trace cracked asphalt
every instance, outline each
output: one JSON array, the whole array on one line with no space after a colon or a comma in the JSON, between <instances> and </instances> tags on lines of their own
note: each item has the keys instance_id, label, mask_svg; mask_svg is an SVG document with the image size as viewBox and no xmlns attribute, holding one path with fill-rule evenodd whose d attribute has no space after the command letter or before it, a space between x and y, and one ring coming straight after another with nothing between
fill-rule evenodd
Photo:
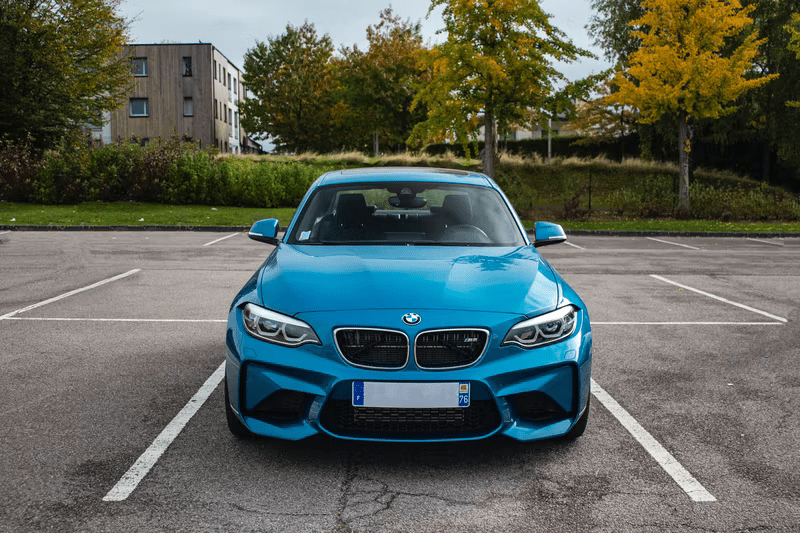
<instances>
[{"instance_id":1,"label":"cracked asphalt","mask_svg":"<svg viewBox=\"0 0 800 533\"><path fill-rule=\"evenodd\" d=\"M108 503L101 500L223 361L224 322L166 322L162 320L224 320L233 296L271 250L240 235L203 247L223 234L180 232L13 232L0 234L0 316L134 269L139 272L0 321L0 436L0 532L54 531L63 532L263 532L513 532L800 531L800 340L800 239L663 237L688 248L638 237L574 236L567 244L539 249L586 301L595 326L594 379L642 425L718 501L695 503L600 402L593 400L587 433L575 442L547 441L527 445L503 438L460 444L367 444L317 437L295 443L263 439L238 441L226 430L221 386L216 389L126 501ZM729 301L723 301L652 278L654 274ZM787 319L783 324L731 302Z\"/></svg>"}]
</instances>

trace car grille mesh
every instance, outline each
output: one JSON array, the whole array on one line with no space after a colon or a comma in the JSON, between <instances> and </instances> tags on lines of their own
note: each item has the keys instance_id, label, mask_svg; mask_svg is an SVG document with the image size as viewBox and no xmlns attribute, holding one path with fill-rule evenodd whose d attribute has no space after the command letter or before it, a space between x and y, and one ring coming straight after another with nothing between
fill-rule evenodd
<instances>
[{"instance_id":1,"label":"car grille mesh","mask_svg":"<svg viewBox=\"0 0 800 533\"><path fill-rule=\"evenodd\" d=\"M470 365L479 359L484 350L488 336L486 331L474 329L465 329L463 330L452 330L423 333L418 336L415 346L415 354L417 365L421 368L427 368L431 369L457 367Z\"/></svg>"},{"instance_id":2,"label":"car grille mesh","mask_svg":"<svg viewBox=\"0 0 800 533\"><path fill-rule=\"evenodd\" d=\"M337 331L335 335L337 344L341 353L347 361L356 365L378 368L400 368L406 365L408 357L408 340L406 336L396 331L363 329L342 329Z\"/></svg>"},{"instance_id":3,"label":"car grille mesh","mask_svg":"<svg viewBox=\"0 0 800 533\"><path fill-rule=\"evenodd\" d=\"M407 438L446 438L450 436L466 437L488 435L500 425L500 417L494 402L490 400L474 400L468 408L441 408L421 409L354 407L351 401L331 399L326 404L321 415L321 422L329 431L343 436L366 437L384 434L391 434L400 439Z\"/></svg>"}]
</instances>

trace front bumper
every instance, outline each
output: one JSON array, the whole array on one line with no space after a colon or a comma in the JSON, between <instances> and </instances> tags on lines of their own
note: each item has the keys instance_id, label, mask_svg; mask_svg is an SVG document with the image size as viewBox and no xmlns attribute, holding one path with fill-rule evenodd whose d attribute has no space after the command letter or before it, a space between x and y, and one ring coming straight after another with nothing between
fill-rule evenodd
<instances>
[{"instance_id":1,"label":"front bumper","mask_svg":"<svg viewBox=\"0 0 800 533\"><path fill-rule=\"evenodd\" d=\"M245 333L240 309L234 307L229 315L226 348L226 375L232 409L254 434L296 441L321 432L343 439L386 441L446 441L481 439L500 433L523 442L565 435L586 409L591 379L592 340L588 316L582 309L576 330L569 338L555 344L529 350L514 346L499 346L508 329L524 317L511 314L425 310L425 326L405 326L399 322L404 310L372 310L346 313L306 313L298 316L315 329L323 344L288 348L257 340ZM413 355L403 369L389 370L360 368L349 363L340 355L332 339L335 328L354 324L364 327L388 327L405 332L412 344L419 333L440 328L479 327L489 330L488 347L479 361L472 366L451 370L424 370L417 367ZM470 382L472 404L467 408L435 409L393 409L352 407L351 394L353 381L412 382Z\"/></svg>"}]
</instances>

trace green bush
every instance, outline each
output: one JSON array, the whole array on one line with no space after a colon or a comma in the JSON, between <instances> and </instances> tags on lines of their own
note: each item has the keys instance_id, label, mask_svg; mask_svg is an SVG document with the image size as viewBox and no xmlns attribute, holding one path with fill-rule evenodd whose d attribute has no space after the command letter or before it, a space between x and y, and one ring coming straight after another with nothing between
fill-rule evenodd
<instances>
[{"instance_id":1,"label":"green bush","mask_svg":"<svg viewBox=\"0 0 800 533\"><path fill-rule=\"evenodd\" d=\"M800 202L782 190L769 187L763 183L758 188L728 187L722 187L693 182L690 187L691 215L696 218L709 218L725 220L800 220Z\"/></svg>"},{"instance_id":2,"label":"green bush","mask_svg":"<svg viewBox=\"0 0 800 533\"><path fill-rule=\"evenodd\" d=\"M91 179L87 199L92 200L112 201L121 199L132 200L152 201L155 196L150 189L144 177L144 169L145 147L135 143L126 142L99 147L91 152L91 164L90 169Z\"/></svg>"},{"instance_id":3,"label":"green bush","mask_svg":"<svg viewBox=\"0 0 800 533\"><path fill-rule=\"evenodd\" d=\"M606 197L606 204L615 214L650 218L671 216L675 208L676 196L673 190L673 177L662 173L642 178L629 187L624 187L610 192Z\"/></svg>"},{"instance_id":4,"label":"green bush","mask_svg":"<svg viewBox=\"0 0 800 533\"><path fill-rule=\"evenodd\" d=\"M33 152L30 142L24 143L0 142L0 200L16 202L28 202L33 200L33 194L35 179L42 159Z\"/></svg>"},{"instance_id":5,"label":"green bush","mask_svg":"<svg viewBox=\"0 0 800 533\"><path fill-rule=\"evenodd\" d=\"M303 158L267 158L219 157L214 150L202 149L196 144L174 137L143 146L135 142L125 141L98 148L87 146L84 140L72 139L59 149L37 157L24 145L0 145L0 200L31 201L42 203L72 203L84 201L140 201L179 204L233 205L251 207L296 207L314 180L324 172L354 164L360 166L394 164L446 166L461 169L476 168L462 159L407 156L388 159L343 160L344 154ZM628 160L621 164L602 159L556 159L549 163L537 158L504 155L498 164L495 179L523 218L537 218L541 215L578 219L588 217L598 210L607 210L617 215L648 218L672 216L676 204L677 170L676 166ZM690 187L692 218L732 220L800 220L800 204L795 196L782 190L726 174L697 171Z\"/></svg>"},{"instance_id":6,"label":"green bush","mask_svg":"<svg viewBox=\"0 0 800 533\"><path fill-rule=\"evenodd\" d=\"M89 150L81 143L81 139L77 137L66 137L59 150L49 151L45 153L33 184L33 198L35 202L49 204L66 204L75 203L85 200L91 183L91 159Z\"/></svg>"}]
</instances>

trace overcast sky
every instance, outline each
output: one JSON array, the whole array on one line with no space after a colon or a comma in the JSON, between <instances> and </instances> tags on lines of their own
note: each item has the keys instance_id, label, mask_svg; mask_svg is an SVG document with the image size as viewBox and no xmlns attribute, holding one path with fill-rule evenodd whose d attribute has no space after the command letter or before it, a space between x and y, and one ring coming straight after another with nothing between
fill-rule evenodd
<instances>
[{"instance_id":1,"label":"overcast sky","mask_svg":"<svg viewBox=\"0 0 800 533\"><path fill-rule=\"evenodd\" d=\"M168 0L123 0L121 15L132 21L130 38L137 43L182 42L210 42L241 69L246 51L254 46L256 40L265 41L268 36L284 34L287 23L297 26L307 20L314 24L319 34L329 34L337 49L344 45L366 48L366 26L378 23L380 11L391 5L396 13L405 19L422 22L423 36L437 43L436 31L444 27L438 10L425 19L431 0L408 0L392 2L380 0L231 0L224 2L205 0L182 1ZM572 81L608 68L600 50L593 48L584 28L592 14L590 0L541 0L545 11L552 15L555 26L565 32L576 45L593 51L600 59L596 60L584 59L577 63L562 66L561 70Z\"/></svg>"}]
</instances>

